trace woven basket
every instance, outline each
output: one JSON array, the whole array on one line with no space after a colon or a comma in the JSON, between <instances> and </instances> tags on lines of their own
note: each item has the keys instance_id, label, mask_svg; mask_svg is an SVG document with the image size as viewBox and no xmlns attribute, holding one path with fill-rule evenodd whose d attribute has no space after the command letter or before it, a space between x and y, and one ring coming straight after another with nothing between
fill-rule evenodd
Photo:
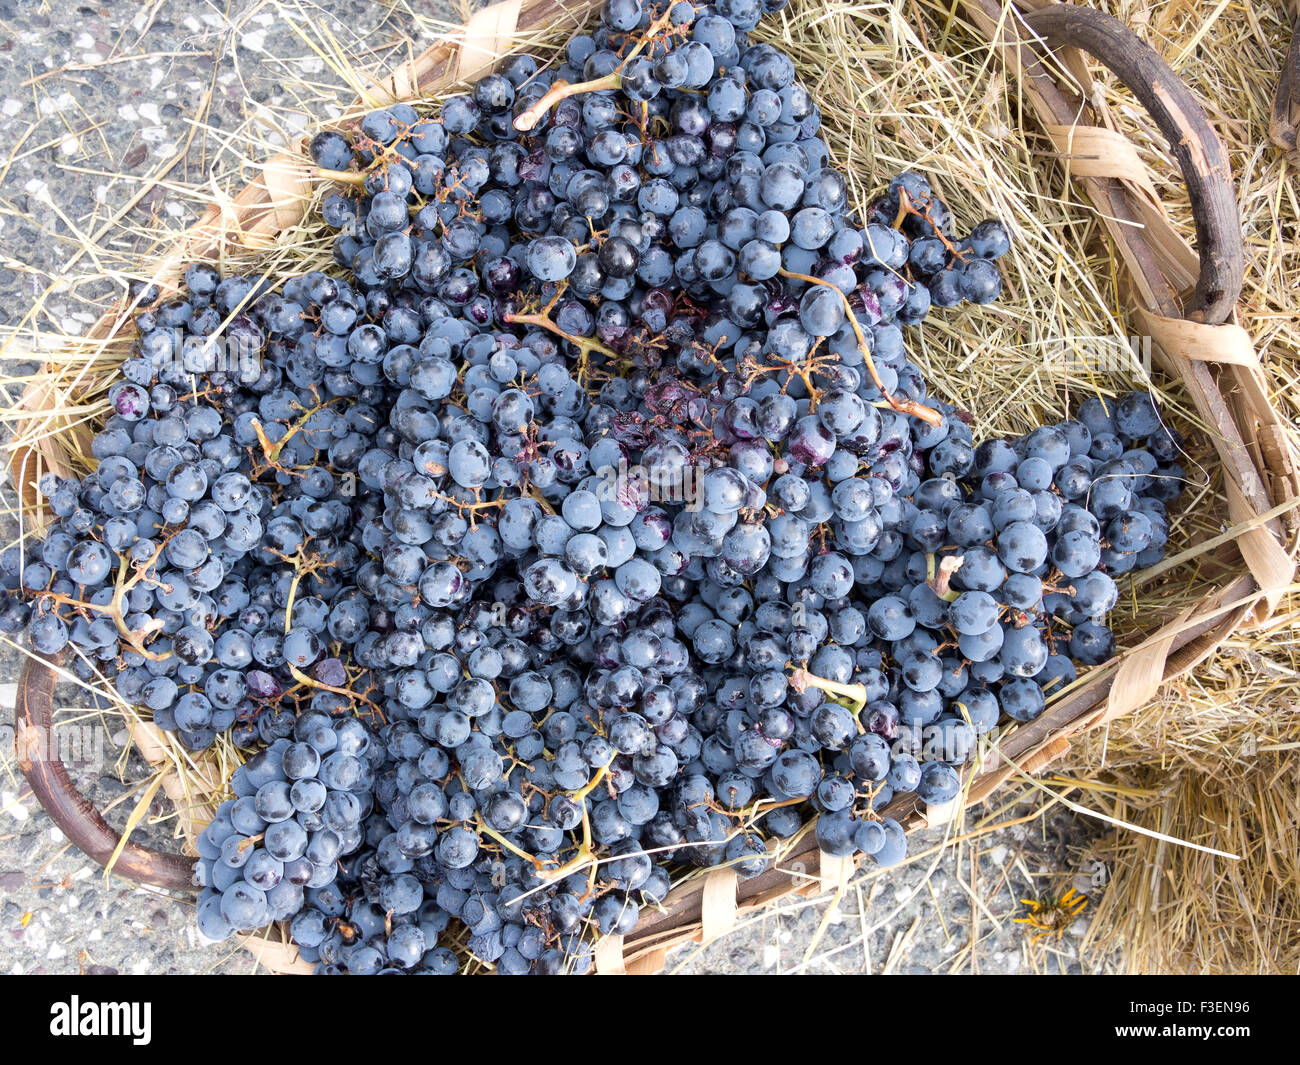
<instances>
[{"instance_id":1,"label":"woven basket","mask_svg":"<svg viewBox=\"0 0 1300 1065\"><path fill-rule=\"evenodd\" d=\"M1213 592L1169 622L1133 637L1117 659L1090 672L1034 722L1011 729L966 784L965 804L979 803L1015 775L1034 773L1064 755L1078 735L1145 706L1164 683L1196 667L1238 629L1263 623L1295 577L1299 532L1293 507L1300 494L1300 474L1249 335L1233 318L1243 272L1241 229L1227 156L1192 95L1156 54L1113 19L1093 9L988 0L961 0L966 23L988 42L1098 216L1122 265L1122 281L1137 331L1149 336L1167 374L1179 380L1211 433L1225 482L1232 533L1219 551L1223 577ZM853 863L818 853L814 833L805 832L786 847L768 872L742 882L729 867L688 878L671 892L660 910L647 909L632 935L602 938L596 949L597 972L661 971L671 948L724 935L740 917L793 894L811 895L845 885ZM60 763L41 761L37 744L22 758L24 736L40 737L51 726L55 664L29 657L21 675L16 711L21 766L51 818L91 857L127 877L180 890L189 888L191 859L125 843L80 796ZM355 110L434 95L481 76L525 37L559 39L590 19L600 0L508 0L478 12L461 31L377 82ZM175 288L185 264L232 250L260 250L302 219L310 200L311 164L300 144L298 153L279 154L222 211L212 207L179 241L154 274L164 288ZM1172 146L1193 200L1199 255L1187 246L1165 214L1146 164L1108 115L1078 88L1091 84L1084 52L1103 62L1146 108ZM67 474L73 434L86 432L51 415L59 397L44 384L22 397L30 418L17 434L11 462L30 528L44 520L33 486L44 470ZM166 773L161 784L177 811L188 853L224 783L214 765L199 765L200 773ZM245 939L245 944L270 969L281 972L311 971L279 930ZM889 808L908 831L946 822L955 810L923 807L909 795ZM146 758L157 766L175 765L178 755L170 739L148 724L134 728L134 740ZM107 343L130 328L130 310L123 304L101 317L89 335Z\"/></svg>"}]
</instances>

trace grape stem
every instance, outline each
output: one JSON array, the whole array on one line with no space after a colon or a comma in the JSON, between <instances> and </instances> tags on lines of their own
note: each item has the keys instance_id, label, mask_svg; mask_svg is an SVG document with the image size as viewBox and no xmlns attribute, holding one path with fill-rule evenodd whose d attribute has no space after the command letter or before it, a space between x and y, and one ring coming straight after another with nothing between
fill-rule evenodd
<instances>
[{"instance_id":1,"label":"grape stem","mask_svg":"<svg viewBox=\"0 0 1300 1065\"><path fill-rule=\"evenodd\" d=\"M904 188L900 187L898 191L898 195L899 207L891 227L896 230L900 229L909 214L916 213L912 210L910 202L910 197Z\"/></svg>"},{"instance_id":2,"label":"grape stem","mask_svg":"<svg viewBox=\"0 0 1300 1065\"><path fill-rule=\"evenodd\" d=\"M846 295L833 283L820 278L781 269L780 275L787 278L825 287L836 293L842 301L849 322L853 329L866 366L875 385L892 409L918 418L935 427L942 425L942 416L937 411L911 400L897 398L887 390L877 370L861 326Z\"/></svg>"},{"instance_id":3,"label":"grape stem","mask_svg":"<svg viewBox=\"0 0 1300 1065\"><path fill-rule=\"evenodd\" d=\"M929 552L926 557L927 565L927 582L938 598L951 602L958 598L959 592L950 587L951 576L960 568L964 561L963 556L946 556L936 564L936 556Z\"/></svg>"},{"instance_id":4,"label":"grape stem","mask_svg":"<svg viewBox=\"0 0 1300 1065\"><path fill-rule=\"evenodd\" d=\"M481 834L488 837L516 856L532 864L536 872L542 864L541 860L519 847L504 836L489 827L479 813L475 817L477 827Z\"/></svg>"},{"instance_id":5,"label":"grape stem","mask_svg":"<svg viewBox=\"0 0 1300 1065\"><path fill-rule=\"evenodd\" d=\"M670 23L672 4L648 27L641 39L622 61L616 69L606 76L573 84L558 79L541 99L517 116L514 122L515 129L522 132L532 131L547 112L563 100L575 95L606 90L616 90L622 87L622 72L628 63L644 51L647 45Z\"/></svg>"},{"instance_id":6,"label":"grape stem","mask_svg":"<svg viewBox=\"0 0 1300 1065\"><path fill-rule=\"evenodd\" d=\"M263 832L255 835L240 839L237 845L237 850L241 853L263 840L265 833Z\"/></svg>"},{"instance_id":7,"label":"grape stem","mask_svg":"<svg viewBox=\"0 0 1300 1065\"><path fill-rule=\"evenodd\" d=\"M120 557L119 569L112 599L106 606L75 599L60 593L48 592L43 596L59 603L105 615L113 621L119 633L132 651L151 661L160 661L169 656L147 650L143 642L163 627L163 620L155 618L138 630L133 630L126 624L124 605L125 598L144 578L149 568L153 566L161 555L167 542L164 538L158 545L148 560L136 566L136 573L127 579L128 561L126 554Z\"/></svg>"},{"instance_id":8,"label":"grape stem","mask_svg":"<svg viewBox=\"0 0 1300 1065\"><path fill-rule=\"evenodd\" d=\"M435 491L431 493L437 498L456 508L459 514L463 517L468 513L468 520L471 528L477 528L477 520L476 513L481 510L504 507L509 500L503 499L493 499L485 500L479 499L472 503L460 501L448 495ZM476 494L482 489L475 489Z\"/></svg>"},{"instance_id":9,"label":"grape stem","mask_svg":"<svg viewBox=\"0 0 1300 1065\"><path fill-rule=\"evenodd\" d=\"M855 792L855 802L862 800L862 807L859 815L861 819L879 822L883 821L883 817L874 809L873 805L881 791L885 786L886 782L882 780L878 782L868 782L861 791Z\"/></svg>"},{"instance_id":10,"label":"grape stem","mask_svg":"<svg viewBox=\"0 0 1300 1065\"><path fill-rule=\"evenodd\" d=\"M382 723L386 724L387 720L380 707L365 695L355 691L326 684L311 677L296 666L289 664L288 668L290 673L298 683L307 687L332 693L351 700L358 700L369 707Z\"/></svg>"},{"instance_id":11,"label":"grape stem","mask_svg":"<svg viewBox=\"0 0 1300 1065\"><path fill-rule=\"evenodd\" d=\"M558 301L566 286L560 285L547 303L534 313L508 313L503 316L504 321L508 324L538 327L566 340L579 349L578 370L578 381L585 389L588 372L588 360L592 352L598 352L613 361L619 360L618 354L598 341L591 338L575 336L566 332L550 319L550 313Z\"/></svg>"},{"instance_id":12,"label":"grape stem","mask_svg":"<svg viewBox=\"0 0 1300 1065\"><path fill-rule=\"evenodd\" d=\"M746 828L753 828L760 817L766 815L779 808L792 806L808 801L803 797L794 797L783 800L761 799L757 800L748 811L741 811L745 815L743 822Z\"/></svg>"},{"instance_id":13,"label":"grape stem","mask_svg":"<svg viewBox=\"0 0 1300 1065\"><path fill-rule=\"evenodd\" d=\"M480 815L476 815L476 823L481 832L517 856L531 863L537 876L549 882L562 879L590 865L589 892L594 890L598 859L592 846L590 816L585 799L605 778L613 761L612 757L582 788L567 794L569 798L581 805L583 840L574 856L560 865L548 869L548 862L528 853L488 826Z\"/></svg>"},{"instance_id":14,"label":"grape stem","mask_svg":"<svg viewBox=\"0 0 1300 1065\"><path fill-rule=\"evenodd\" d=\"M336 398L320 402L316 406L305 410L301 417L295 423L288 427L284 435L277 442L271 442L259 420L251 420L251 424L260 446L271 467L286 472L290 472L280 465L279 458L283 449L290 439L305 428L306 423L313 415L337 402Z\"/></svg>"},{"instance_id":15,"label":"grape stem","mask_svg":"<svg viewBox=\"0 0 1300 1065\"><path fill-rule=\"evenodd\" d=\"M791 379L797 375L803 382L809 394L810 402L809 411L815 411L820 398L820 391L813 382L813 375L823 367L840 363L839 357L829 353L816 355L817 347L824 338L818 338L817 342L806 356L801 359L787 360L776 354L769 354L767 358L775 360L776 365L760 366L747 357L744 366L746 373L746 384L750 384L764 374L784 371L787 375L782 391L788 389Z\"/></svg>"},{"instance_id":16,"label":"grape stem","mask_svg":"<svg viewBox=\"0 0 1300 1065\"><path fill-rule=\"evenodd\" d=\"M930 215L928 206L925 210L919 210L912 204L909 194L901 186L898 191L899 203L899 209L893 224L893 229L900 229L907 216L914 215L922 218L930 223L935 235L943 244L948 252L960 261L968 257L970 253L959 248L950 240L934 222Z\"/></svg>"},{"instance_id":17,"label":"grape stem","mask_svg":"<svg viewBox=\"0 0 1300 1065\"><path fill-rule=\"evenodd\" d=\"M525 496L534 500L549 514L554 515L556 512L554 505L544 497L536 487L530 486L527 492L524 493Z\"/></svg>"},{"instance_id":18,"label":"grape stem","mask_svg":"<svg viewBox=\"0 0 1300 1065\"><path fill-rule=\"evenodd\" d=\"M861 713L867 703L867 690L864 684L847 684L836 682L817 676L802 668L797 668L792 671L790 678L790 685L796 692L801 693L810 687L819 689L831 696L835 701L848 700L845 704L855 715Z\"/></svg>"},{"instance_id":19,"label":"grape stem","mask_svg":"<svg viewBox=\"0 0 1300 1065\"><path fill-rule=\"evenodd\" d=\"M603 780L611 767L613 759L602 766L589 782L581 788L569 794L569 798L576 802L583 803L587 797Z\"/></svg>"},{"instance_id":20,"label":"grape stem","mask_svg":"<svg viewBox=\"0 0 1300 1065\"><path fill-rule=\"evenodd\" d=\"M312 536L306 536L294 555L288 555L274 550L270 551L282 561L293 567L294 571L286 598L284 622L284 629L286 636L292 630L292 610L301 580L321 569L329 568L335 565L335 561L328 561L321 555L307 552L307 545Z\"/></svg>"},{"instance_id":21,"label":"grape stem","mask_svg":"<svg viewBox=\"0 0 1300 1065\"><path fill-rule=\"evenodd\" d=\"M569 83L559 78L538 102L517 116L514 123L516 129L522 132L530 132L548 111L563 100L572 96L598 91L619 89L622 83L621 66L620 68L603 77L583 82Z\"/></svg>"},{"instance_id":22,"label":"grape stem","mask_svg":"<svg viewBox=\"0 0 1300 1065\"><path fill-rule=\"evenodd\" d=\"M366 179L366 174L358 171L342 171L323 168L317 168L315 172L320 179L358 186L363 185Z\"/></svg>"}]
</instances>

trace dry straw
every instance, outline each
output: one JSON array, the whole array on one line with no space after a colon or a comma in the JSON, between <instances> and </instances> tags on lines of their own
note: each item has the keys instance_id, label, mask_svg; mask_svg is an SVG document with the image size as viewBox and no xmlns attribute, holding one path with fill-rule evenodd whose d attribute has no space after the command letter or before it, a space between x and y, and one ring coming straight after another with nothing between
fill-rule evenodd
<instances>
[{"instance_id":1,"label":"dry straw","mask_svg":"<svg viewBox=\"0 0 1300 1065\"><path fill-rule=\"evenodd\" d=\"M1002 737L953 810L900 809L909 826L947 825L945 843L973 862L979 839L1008 820L1019 799L1095 813L1108 820L1096 852L1109 868L1110 887L1094 904L1089 946L1135 970L1294 971L1300 967L1300 865L1296 844L1300 684L1294 578L1298 307L1297 205L1287 165L1268 141L1273 91L1289 29L1281 12L1205 1L1107 4L1170 61L1197 93L1227 147L1238 184L1249 268L1236 322L1218 327L1179 320L1178 300L1197 278L1192 210L1168 146L1141 105L1106 71L1072 51L1042 61L1006 43L1031 37L1012 8L993 2L794 0L756 34L789 50L819 99L833 156L846 167L859 202L904 166L926 171L966 224L995 214L1015 230L1004 300L992 307L934 314L912 349L934 391L972 412L979 436L1013 432L1067 414L1082 398L1149 386L1160 392L1171 421L1187 430L1191 487L1173 524L1171 561L1126 587L1115 621L1128 653L1059 694L1043 720ZM514 0L477 13L463 30L412 17L443 40L382 79L365 75L374 62L317 17L290 20L336 84L293 84L294 109L262 114L237 136L225 135L216 177L192 188L161 177L202 204L202 221L184 234L89 232L79 253L101 278L140 271L167 285L197 255L279 279L329 262L327 235L313 215L323 190L297 151L298 111L342 123L385 101L443 95L513 47L548 56L597 7L595 1ZM11 377L8 411L26 530L42 520L29 489L40 469L84 470L88 435L129 338L129 307L103 317L84 338L56 335L41 300L5 345L9 362L49 353L43 369ZM600 971L658 971L671 947L711 939L774 908L804 907L812 895L861 891L866 875L820 854L809 832L785 844L772 874L740 883L730 870L684 875L662 912L646 914L630 941L602 940L596 955ZM193 757L117 701L140 746L177 811L177 835L189 838L239 757L228 745ZM271 969L303 971L291 948L256 938L248 945ZM1157 368L1129 357L1131 334L1153 335ZM973 896L969 965L975 967L984 904ZM1041 784L1029 775L1054 761L1063 776ZM997 806L976 817L967 806L997 793ZM303 16L309 5L271 3ZM908 861L938 861L933 849Z\"/></svg>"}]
</instances>

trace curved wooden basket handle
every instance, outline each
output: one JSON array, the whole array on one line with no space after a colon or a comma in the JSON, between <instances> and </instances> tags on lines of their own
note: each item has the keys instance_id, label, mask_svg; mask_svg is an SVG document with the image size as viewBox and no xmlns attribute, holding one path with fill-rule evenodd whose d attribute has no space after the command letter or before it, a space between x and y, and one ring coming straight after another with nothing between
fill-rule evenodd
<instances>
[{"instance_id":1,"label":"curved wooden basket handle","mask_svg":"<svg viewBox=\"0 0 1300 1065\"><path fill-rule=\"evenodd\" d=\"M71 843L102 866L106 866L120 842L119 834L107 823L97 809L80 794L62 762L53 757L57 747L53 742L53 694L58 675L50 662L31 655L25 659L17 685L15 708L15 744L18 764L39 803ZM178 854L162 852L128 841L114 863L112 873L138 882L180 892L193 891L193 860Z\"/></svg>"},{"instance_id":2,"label":"curved wooden basket handle","mask_svg":"<svg viewBox=\"0 0 1300 1065\"><path fill-rule=\"evenodd\" d=\"M1294 165L1300 164L1300 8L1297 8L1292 31L1292 39L1280 73L1272 109L1270 125L1270 139L1288 155Z\"/></svg>"},{"instance_id":3,"label":"curved wooden basket handle","mask_svg":"<svg viewBox=\"0 0 1300 1065\"><path fill-rule=\"evenodd\" d=\"M1183 314L1188 320L1220 325L1229 319L1243 287L1245 257L1240 214L1228 154L1193 93L1158 53L1114 17L1097 9L1066 4L1057 4L1022 13L1025 24L1051 45L1081 48L1107 67L1147 110L1168 141L1188 188L1196 227L1200 272L1196 286Z\"/></svg>"}]
</instances>

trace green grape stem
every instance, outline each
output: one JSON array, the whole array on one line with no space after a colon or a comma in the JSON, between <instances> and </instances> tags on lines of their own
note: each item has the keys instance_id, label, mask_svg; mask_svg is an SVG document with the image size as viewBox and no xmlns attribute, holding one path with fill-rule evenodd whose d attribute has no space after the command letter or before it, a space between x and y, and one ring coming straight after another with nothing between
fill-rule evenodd
<instances>
[{"instance_id":1,"label":"green grape stem","mask_svg":"<svg viewBox=\"0 0 1300 1065\"><path fill-rule=\"evenodd\" d=\"M814 687L827 693L836 701L846 700L845 705L856 714L861 713L867 703L867 692L864 684L846 684L829 680L815 675L802 668L795 668L791 674L790 683L796 692L803 692L809 687Z\"/></svg>"},{"instance_id":2,"label":"green grape stem","mask_svg":"<svg viewBox=\"0 0 1300 1065\"><path fill-rule=\"evenodd\" d=\"M647 28L643 36L614 71L603 77L580 83L555 82L545 95L535 104L517 116L514 123L515 129L522 132L532 131L547 112L562 100L575 95L606 90L616 90L622 87L622 70L670 25L672 4L667 9Z\"/></svg>"}]
</instances>

